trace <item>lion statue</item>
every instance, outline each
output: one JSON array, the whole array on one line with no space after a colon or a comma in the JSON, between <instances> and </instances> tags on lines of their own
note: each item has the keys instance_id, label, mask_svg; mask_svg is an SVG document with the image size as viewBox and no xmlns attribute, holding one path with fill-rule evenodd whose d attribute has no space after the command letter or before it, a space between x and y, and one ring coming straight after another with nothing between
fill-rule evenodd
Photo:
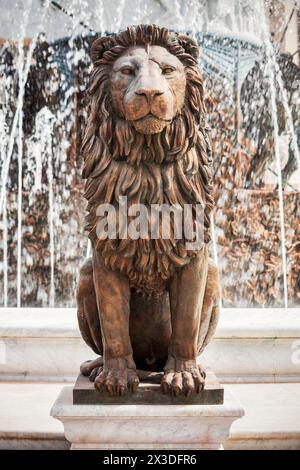
<instances>
[{"instance_id":1,"label":"lion statue","mask_svg":"<svg viewBox=\"0 0 300 470\"><path fill-rule=\"evenodd\" d=\"M136 391L139 383L139 371L160 371L162 392L176 395L197 393L204 387L205 371L197 364L197 358L214 334L219 314L218 272L208 255L208 244L210 240L210 214L213 207L211 176L211 150L205 122L205 108L203 100L203 82L198 67L198 47L191 38L153 25L129 26L124 32L94 40L90 53L93 63L88 90L89 111L82 147L84 163L82 176L86 179L85 196L88 202L87 228L92 245L92 259L87 260L81 269L77 293L78 315L79 325L83 338L100 358L82 363L81 372L93 381L96 389L117 395ZM152 205L168 205L182 208L186 205L192 206L192 226L199 224L196 218L196 205L202 208L202 243L195 249L190 249L187 236L175 237L175 221L170 216L170 237L163 237L163 222L159 222L156 238L149 231L142 237L124 237L123 227L118 225L114 239L100 236L96 226L104 216L97 211L100 205L111 205L118 214L121 210L121 199L126 197L128 212L137 204L143 204L147 213Z\"/></svg>"}]
</instances>

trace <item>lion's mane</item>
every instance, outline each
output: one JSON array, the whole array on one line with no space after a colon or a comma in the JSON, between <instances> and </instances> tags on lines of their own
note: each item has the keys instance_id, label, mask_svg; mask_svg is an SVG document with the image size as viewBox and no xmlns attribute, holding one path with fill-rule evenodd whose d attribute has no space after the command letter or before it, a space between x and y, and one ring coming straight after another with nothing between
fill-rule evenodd
<instances>
[{"instance_id":1,"label":"lion's mane","mask_svg":"<svg viewBox=\"0 0 300 470\"><path fill-rule=\"evenodd\" d=\"M87 230L95 248L100 251L105 264L108 268L122 272L128 276L133 287L140 291L153 294L161 292L176 267L186 265L196 253L186 249L185 240L168 239L108 240L99 240L96 235L97 207L102 203L111 203L118 209L119 196L127 196L128 205L142 203L149 207L152 204L191 204L194 208L197 203L204 207L204 243L210 241L210 214L213 204L211 177L211 151L205 123L205 108L203 102L203 83L198 67L198 47L190 38L153 25L130 26L118 34L98 39L93 43L91 55L94 66L91 73L88 91L89 101L88 120L82 145L82 153L84 161L83 176L86 180L85 197L88 202ZM187 83L184 108L173 119L169 125L159 134L145 135L138 133L130 123L116 116L112 106L109 89L111 69L114 61L131 46L146 44L157 45L164 47L184 64Z\"/></svg>"}]
</instances>

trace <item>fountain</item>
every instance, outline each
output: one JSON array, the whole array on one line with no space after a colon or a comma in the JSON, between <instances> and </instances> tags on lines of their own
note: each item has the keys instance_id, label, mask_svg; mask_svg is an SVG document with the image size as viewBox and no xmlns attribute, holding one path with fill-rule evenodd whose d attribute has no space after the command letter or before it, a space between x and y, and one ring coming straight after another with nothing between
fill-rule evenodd
<instances>
[{"instance_id":1,"label":"fountain","mask_svg":"<svg viewBox=\"0 0 300 470\"><path fill-rule=\"evenodd\" d=\"M278 55L271 42L267 19L257 33L256 17L261 17L268 2L234 2L177 0L172 9L167 1L150 2L123 0L112 5L113 1L70 0L62 7L60 2L28 0L19 4L20 28L9 28L17 35L1 42L0 59L1 80L0 148L1 162L0 220L1 265L0 278L0 301L2 306L73 306L79 261L89 256L90 250L83 233L80 207L84 204L80 196L82 190L80 144L85 113L81 112L89 64L89 47L96 34L118 30L127 24L152 21L187 32L197 38L201 48L200 64L213 102L206 102L211 114L210 124L214 143L214 165L217 199L213 222L212 252L220 271L223 293L223 306L291 306L299 304L299 227L295 222L299 214L299 187L290 194L290 178L281 178L284 163L281 150L282 134L286 131L287 144L294 166L300 168L299 153L299 124ZM269 125L264 141L270 143L266 166L258 171L254 164L265 149L261 144L258 121L259 112L250 107L261 98L270 110ZM250 101L245 91L255 67L264 70ZM218 194L218 188L223 186L225 176L228 185L223 195ZM247 212L251 213L255 229L247 220ZM282 100L282 111L278 114L278 100ZM257 120L251 130L247 124L253 122L255 116ZM271 170L278 175L272 179Z\"/></svg>"}]
</instances>

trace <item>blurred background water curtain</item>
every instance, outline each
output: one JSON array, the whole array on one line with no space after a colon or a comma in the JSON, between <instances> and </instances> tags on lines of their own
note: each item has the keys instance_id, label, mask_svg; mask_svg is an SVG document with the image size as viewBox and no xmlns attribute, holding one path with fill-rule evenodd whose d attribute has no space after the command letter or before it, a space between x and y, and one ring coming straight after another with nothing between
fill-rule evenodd
<instances>
[{"instance_id":1,"label":"blurred background water curtain","mask_svg":"<svg viewBox=\"0 0 300 470\"><path fill-rule=\"evenodd\" d=\"M232 0L46 0L0 0L0 143L1 165L0 222L0 306L74 306L76 282L79 266L89 252L83 218L85 205L82 195L80 144L85 120L84 95L90 65L89 48L95 36L118 31L129 24L154 23L184 32L196 38L201 48L200 64L205 79L206 101L212 132L216 205L213 217L213 234L212 253L219 267L222 286L223 306L241 307L300 306L300 73L299 63L300 27L299 1Z\"/></svg>"}]
</instances>

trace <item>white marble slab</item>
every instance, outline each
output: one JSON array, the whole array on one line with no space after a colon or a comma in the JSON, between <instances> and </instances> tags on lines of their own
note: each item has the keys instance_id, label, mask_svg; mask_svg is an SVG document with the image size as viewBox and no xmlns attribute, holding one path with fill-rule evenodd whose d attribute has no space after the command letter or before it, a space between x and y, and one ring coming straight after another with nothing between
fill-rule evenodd
<instances>
[{"instance_id":1,"label":"white marble slab","mask_svg":"<svg viewBox=\"0 0 300 470\"><path fill-rule=\"evenodd\" d=\"M300 382L300 309L224 309L214 338L200 358L200 362L214 371L221 382ZM90 350L80 337L75 309L0 309L0 380L63 381L74 380L78 374L79 366L84 360L95 358L95 354Z\"/></svg>"},{"instance_id":2,"label":"white marble slab","mask_svg":"<svg viewBox=\"0 0 300 470\"><path fill-rule=\"evenodd\" d=\"M63 435L63 427L59 421L52 419L49 415L49 411L51 404L62 388L62 384L57 383L51 384L27 383L0 383L0 449L18 450L21 449L68 449L69 446Z\"/></svg>"},{"instance_id":3,"label":"white marble slab","mask_svg":"<svg viewBox=\"0 0 300 470\"><path fill-rule=\"evenodd\" d=\"M43 337L68 338L78 338L80 335L78 327L76 309L74 308L0 308L0 337L18 337L39 338Z\"/></svg>"},{"instance_id":4,"label":"white marble slab","mask_svg":"<svg viewBox=\"0 0 300 470\"><path fill-rule=\"evenodd\" d=\"M227 308L222 310L215 337L220 338L275 338L280 337L291 338L300 337L300 308L292 308L288 309L280 308L242 308ZM8 336L11 337L80 337L77 321L76 308L0 308L0 338Z\"/></svg>"},{"instance_id":5,"label":"white marble slab","mask_svg":"<svg viewBox=\"0 0 300 470\"><path fill-rule=\"evenodd\" d=\"M281 384L232 384L225 387L226 389L230 388L239 399L245 408L245 415L242 420L235 422L231 429L230 439L224 445L225 449L240 450L247 449L268 450L293 450L300 449L300 384L283 383Z\"/></svg>"},{"instance_id":6,"label":"white marble slab","mask_svg":"<svg viewBox=\"0 0 300 470\"><path fill-rule=\"evenodd\" d=\"M300 449L300 406L299 402L300 390L300 384L229 384L224 386L225 391L231 390L245 409L245 415L232 425L229 438L224 444L224 449ZM60 421L50 417L50 410L58 394L64 385L60 383L1 383L0 385L0 449L53 449L68 448L68 442L64 439L63 426Z\"/></svg>"},{"instance_id":7,"label":"white marble slab","mask_svg":"<svg viewBox=\"0 0 300 470\"><path fill-rule=\"evenodd\" d=\"M223 443L228 437L232 423L237 419L243 416L244 411L240 404L231 391L225 392L224 405L140 405L73 405L72 394L72 387L64 387L60 393L51 410L51 415L62 422L66 439L72 444L71 449L135 449L139 448L148 449L220 449Z\"/></svg>"}]
</instances>

